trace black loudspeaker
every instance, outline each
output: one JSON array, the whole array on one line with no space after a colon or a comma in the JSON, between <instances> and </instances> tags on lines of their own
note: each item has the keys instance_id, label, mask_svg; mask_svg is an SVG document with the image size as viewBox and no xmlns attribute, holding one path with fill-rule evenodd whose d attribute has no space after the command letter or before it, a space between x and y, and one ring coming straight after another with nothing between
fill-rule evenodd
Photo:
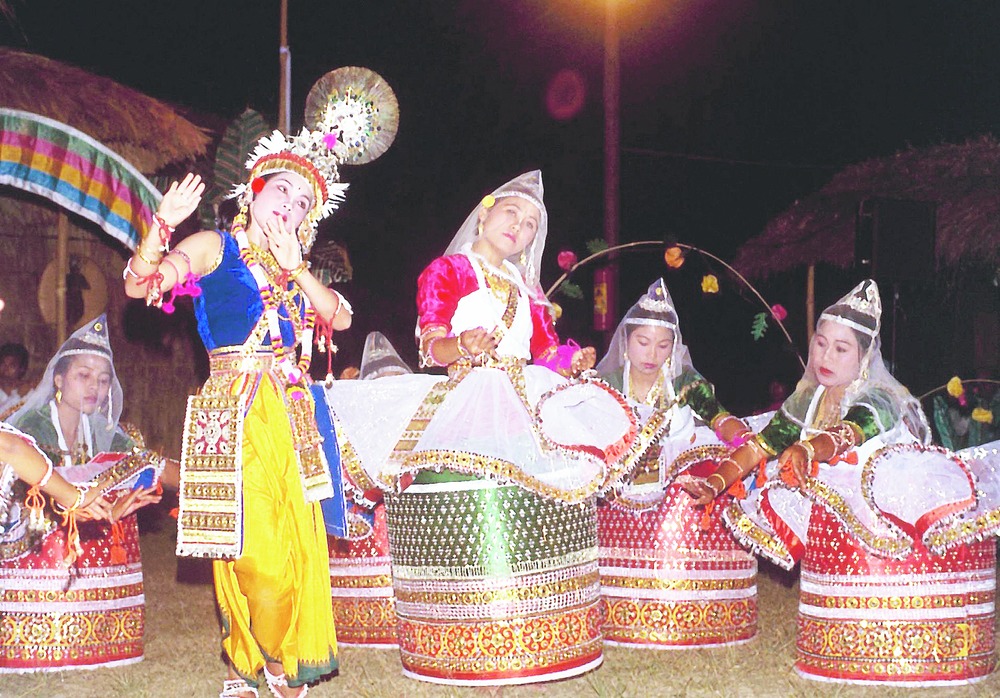
<instances>
[{"instance_id":1,"label":"black loudspeaker","mask_svg":"<svg viewBox=\"0 0 1000 698\"><path fill-rule=\"evenodd\" d=\"M856 223L855 250L855 266L860 275L885 283L929 280L935 272L936 204L931 202L882 198L867 198L860 203Z\"/></svg>"}]
</instances>

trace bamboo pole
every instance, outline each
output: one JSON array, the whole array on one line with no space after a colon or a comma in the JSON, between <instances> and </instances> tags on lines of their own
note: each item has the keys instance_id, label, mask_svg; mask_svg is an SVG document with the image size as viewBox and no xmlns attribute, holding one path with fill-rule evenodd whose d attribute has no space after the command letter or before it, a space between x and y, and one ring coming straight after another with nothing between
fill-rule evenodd
<instances>
[{"instance_id":1,"label":"bamboo pole","mask_svg":"<svg viewBox=\"0 0 1000 698\"><path fill-rule=\"evenodd\" d=\"M68 246L69 228L68 217L64 211L59 211L57 219L57 243L56 258L57 262L56 275L56 309L57 348L66 341L67 335L66 300L67 288L66 281L68 273Z\"/></svg>"},{"instance_id":2,"label":"bamboo pole","mask_svg":"<svg viewBox=\"0 0 1000 698\"><path fill-rule=\"evenodd\" d=\"M290 131L290 103L291 57L287 34L288 30L288 0L281 0L280 11L280 32L279 65L280 70L279 85L279 104L278 125L280 130L287 135Z\"/></svg>"}]
</instances>

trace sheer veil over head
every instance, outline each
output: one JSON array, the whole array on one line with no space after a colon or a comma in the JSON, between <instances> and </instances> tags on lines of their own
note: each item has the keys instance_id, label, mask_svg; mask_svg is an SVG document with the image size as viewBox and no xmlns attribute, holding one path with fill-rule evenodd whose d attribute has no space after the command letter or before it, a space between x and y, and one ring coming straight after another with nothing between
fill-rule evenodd
<instances>
[{"instance_id":1,"label":"sheer veil over head","mask_svg":"<svg viewBox=\"0 0 1000 698\"><path fill-rule=\"evenodd\" d=\"M95 413L81 417L90 424L92 436L94 440L92 454L109 451L122 410L123 397L122 388L115 371L107 326L106 314L85 324L68 338L49 362L41 380L25 399L24 405L6 421L17 428L25 416L39 410L54 409L56 389L53 381L57 371L63 372L74 356L91 355L106 359L110 364L111 379L107 394L103 396Z\"/></svg>"},{"instance_id":2,"label":"sheer veil over head","mask_svg":"<svg viewBox=\"0 0 1000 698\"><path fill-rule=\"evenodd\" d=\"M409 374L413 372L410 368L401 358L389 340L380 332L375 331L368 334L365 344L359 371L361 380L373 379L393 375Z\"/></svg>"},{"instance_id":3,"label":"sheer veil over head","mask_svg":"<svg viewBox=\"0 0 1000 698\"><path fill-rule=\"evenodd\" d=\"M543 200L544 195L541 171L535 170L520 175L497 188L473 209L456 233L444 254L448 255L470 252L477 235L480 211L489 207L483 202L498 201L503 198L513 196L527 200L539 209L540 217L538 230L533 241L524 251L524 262L522 263L519 254L506 260L518 269L534 302L549 305L539 282L542 255L547 237L548 221L547 213Z\"/></svg>"},{"instance_id":4,"label":"sheer veil over head","mask_svg":"<svg viewBox=\"0 0 1000 698\"><path fill-rule=\"evenodd\" d=\"M921 442L926 443L930 440L930 428L919 401L897 380L892 376L882 357L880 337L882 306L877 283L867 278L835 303L823 311L817 323L817 330L824 321L837 322L854 331L862 351L859 376L846 387L842 403L844 409L860 401L870 405L880 411L899 415L908 430ZM819 384L810 361L793 394L781 407L788 415L800 423L804 423L813 389Z\"/></svg>"},{"instance_id":5,"label":"sheer veil over head","mask_svg":"<svg viewBox=\"0 0 1000 698\"><path fill-rule=\"evenodd\" d=\"M663 327L673 331L674 341L671 353L660 369L664 379L664 388L667 398L671 400L675 399L672 381L686 370L693 370L689 350L683 342L675 306L662 278L651 284L645 294L628 310L616 329L613 336L607 353L597 365L596 370L602 376L622 374L623 388L627 395L629 386L628 373L630 366L627 354L628 340L634 328L642 326Z\"/></svg>"}]
</instances>

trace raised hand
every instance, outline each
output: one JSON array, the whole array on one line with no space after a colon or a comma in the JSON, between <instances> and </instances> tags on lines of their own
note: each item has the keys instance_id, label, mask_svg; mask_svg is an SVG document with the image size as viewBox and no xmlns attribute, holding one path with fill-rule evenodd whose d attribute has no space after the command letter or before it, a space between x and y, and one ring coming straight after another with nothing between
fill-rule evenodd
<instances>
[{"instance_id":1,"label":"raised hand","mask_svg":"<svg viewBox=\"0 0 1000 698\"><path fill-rule=\"evenodd\" d=\"M264 233L267 238L270 251L281 268L287 271L292 271L302 263L302 251L295 231L287 229L283 220L277 216L265 220L263 227Z\"/></svg>"},{"instance_id":2,"label":"raised hand","mask_svg":"<svg viewBox=\"0 0 1000 698\"><path fill-rule=\"evenodd\" d=\"M206 186L199 175L188 173L180 182L174 181L164 195L157 210L157 214L171 228L178 226L196 210L200 202Z\"/></svg>"}]
</instances>

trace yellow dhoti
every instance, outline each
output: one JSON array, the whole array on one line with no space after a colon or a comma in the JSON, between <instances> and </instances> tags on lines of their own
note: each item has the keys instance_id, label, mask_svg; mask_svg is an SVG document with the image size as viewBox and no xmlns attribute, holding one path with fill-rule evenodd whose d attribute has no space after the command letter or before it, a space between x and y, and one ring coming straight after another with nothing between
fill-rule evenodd
<instances>
[{"instance_id":1,"label":"yellow dhoti","mask_svg":"<svg viewBox=\"0 0 1000 698\"><path fill-rule=\"evenodd\" d=\"M272 377L264 373L245 419L242 449L243 495L243 553L237 560L216 560L213 564L216 598L222 615L224 651L238 673L254 684L265 662L281 662L290 686L303 685L337 669L335 629L331 603L328 546L320 504L305 501L285 404Z\"/></svg>"}]
</instances>

